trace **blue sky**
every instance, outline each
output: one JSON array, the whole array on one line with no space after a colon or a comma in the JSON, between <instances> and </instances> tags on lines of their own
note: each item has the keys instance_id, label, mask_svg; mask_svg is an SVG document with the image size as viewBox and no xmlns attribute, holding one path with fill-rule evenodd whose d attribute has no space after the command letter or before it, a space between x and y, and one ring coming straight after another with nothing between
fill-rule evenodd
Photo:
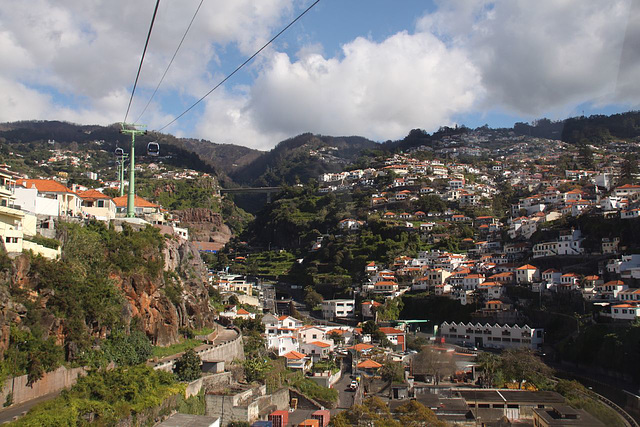
<instances>
[{"instance_id":1,"label":"blue sky","mask_svg":"<svg viewBox=\"0 0 640 427\"><path fill-rule=\"evenodd\" d=\"M640 88L635 79L640 71L640 8L638 0L543 0L535 2L524 0L463 0L441 1L323 0L250 64L188 114L165 130L176 135L269 149L282 140L302 132L336 135L361 135L378 141L401 138L416 126L432 132L442 125L464 124L471 127L485 125L499 127L543 117L556 119L583 114L607 114L639 108ZM0 4L0 51L4 62L0 75L0 121L37 119L64 120L85 124L109 124L123 119L155 1L104 0L88 3L78 0L7 0ZM205 0L183 46L158 93L140 121L153 130L161 128L210 89L310 4L311 0ZM160 78L200 0L165 1L161 4L129 119L137 118Z\"/></svg>"}]
</instances>

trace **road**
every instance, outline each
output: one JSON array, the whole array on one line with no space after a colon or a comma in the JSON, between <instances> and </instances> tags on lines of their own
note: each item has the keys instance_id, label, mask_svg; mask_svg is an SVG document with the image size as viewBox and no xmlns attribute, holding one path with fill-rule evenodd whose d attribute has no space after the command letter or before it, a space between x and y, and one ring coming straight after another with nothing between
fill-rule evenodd
<instances>
[{"instance_id":1,"label":"road","mask_svg":"<svg viewBox=\"0 0 640 427\"><path fill-rule=\"evenodd\" d=\"M0 410L0 424L2 424L13 421L14 417L20 416L29 411L30 409L38 404L54 398L58 396L59 392L51 393L29 401L19 404L14 405L8 408Z\"/></svg>"},{"instance_id":2,"label":"road","mask_svg":"<svg viewBox=\"0 0 640 427\"><path fill-rule=\"evenodd\" d=\"M356 403L361 403L362 399L362 392L360 388L355 391L350 390L350 385L352 380L351 375L351 359L348 357L343 359L342 370L342 378L333 386L338 392L338 403L336 412L340 412L341 410L348 409Z\"/></svg>"}]
</instances>

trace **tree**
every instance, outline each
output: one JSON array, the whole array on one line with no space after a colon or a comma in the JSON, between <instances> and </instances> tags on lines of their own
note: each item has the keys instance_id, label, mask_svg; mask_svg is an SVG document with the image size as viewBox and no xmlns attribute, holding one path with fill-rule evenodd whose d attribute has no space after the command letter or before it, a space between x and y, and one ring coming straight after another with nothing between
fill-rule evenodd
<instances>
[{"instance_id":1,"label":"tree","mask_svg":"<svg viewBox=\"0 0 640 427\"><path fill-rule=\"evenodd\" d=\"M305 295L304 300L309 310L314 310L318 306L322 304L323 298L321 294L316 291L310 285L305 288Z\"/></svg>"},{"instance_id":2,"label":"tree","mask_svg":"<svg viewBox=\"0 0 640 427\"><path fill-rule=\"evenodd\" d=\"M266 374L269 369L269 364L267 359L253 358L255 359L244 359L243 365L245 376L247 382L251 382L255 381L264 382Z\"/></svg>"},{"instance_id":3,"label":"tree","mask_svg":"<svg viewBox=\"0 0 640 427\"><path fill-rule=\"evenodd\" d=\"M395 362L391 360L389 360L384 363L382 367L381 372L382 379L390 383L395 382L404 382L404 368L403 364L399 362Z\"/></svg>"},{"instance_id":4,"label":"tree","mask_svg":"<svg viewBox=\"0 0 640 427\"><path fill-rule=\"evenodd\" d=\"M482 373L480 376L480 381L483 386L490 388L496 384L496 380L500 374L500 368L501 362L500 357L494 354L486 352L483 352L478 355L477 360L478 365L479 369Z\"/></svg>"},{"instance_id":5,"label":"tree","mask_svg":"<svg viewBox=\"0 0 640 427\"><path fill-rule=\"evenodd\" d=\"M429 346L425 346L419 353L414 356L413 363L414 375L430 375L433 377L435 384L439 383L441 378L445 377L454 373L456 369L455 365L450 354L438 351Z\"/></svg>"},{"instance_id":6,"label":"tree","mask_svg":"<svg viewBox=\"0 0 640 427\"><path fill-rule=\"evenodd\" d=\"M532 350L525 348L519 348L517 349L510 349L503 352L500 357L501 361L501 370L506 380L512 380L518 382L520 387L526 382L532 383L539 387L545 384L553 372L539 357L534 354Z\"/></svg>"},{"instance_id":7,"label":"tree","mask_svg":"<svg viewBox=\"0 0 640 427\"><path fill-rule=\"evenodd\" d=\"M447 209L447 205L445 201L440 197L436 195L431 194L420 197L417 204L418 208L426 213L433 212L443 212Z\"/></svg>"},{"instance_id":8,"label":"tree","mask_svg":"<svg viewBox=\"0 0 640 427\"><path fill-rule=\"evenodd\" d=\"M434 412L415 400L410 400L410 401L402 405L396 409L395 413L400 422L404 426L430 426L443 427L447 425L445 422L438 420Z\"/></svg>"},{"instance_id":9,"label":"tree","mask_svg":"<svg viewBox=\"0 0 640 427\"><path fill-rule=\"evenodd\" d=\"M116 328L102 345L104 352L108 359L120 366L129 366L144 363L152 354L152 348L151 343L144 332L138 329L131 330L130 334L126 334L124 330Z\"/></svg>"},{"instance_id":10,"label":"tree","mask_svg":"<svg viewBox=\"0 0 640 427\"><path fill-rule=\"evenodd\" d=\"M197 355L193 349L189 349L175 362L173 371L176 377L180 381L184 381L188 382L193 381L199 378L201 374L201 358Z\"/></svg>"},{"instance_id":11,"label":"tree","mask_svg":"<svg viewBox=\"0 0 640 427\"><path fill-rule=\"evenodd\" d=\"M404 306L402 300L398 298L392 299L387 299L384 304L376 308L375 309L376 317L377 321L382 321L397 320L399 317L403 307Z\"/></svg>"},{"instance_id":12,"label":"tree","mask_svg":"<svg viewBox=\"0 0 640 427\"><path fill-rule=\"evenodd\" d=\"M328 335L329 338L334 341L334 344L339 346L345 343L343 342L345 341L343 335L339 333L334 330L335 331L331 331Z\"/></svg>"},{"instance_id":13,"label":"tree","mask_svg":"<svg viewBox=\"0 0 640 427\"><path fill-rule=\"evenodd\" d=\"M619 184L630 184L634 183L639 172L638 162L638 158L637 154L633 153L629 153L624 157L624 161L621 167L621 176Z\"/></svg>"},{"instance_id":14,"label":"tree","mask_svg":"<svg viewBox=\"0 0 640 427\"><path fill-rule=\"evenodd\" d=\"M350 426L373 425L377 427L401 427L400 423L394 420L387 404L378 397L370 397L363 401L363 405L355 405L333 417L331 422L334 427L348 427Z\"/></svg>"}]
</instances>

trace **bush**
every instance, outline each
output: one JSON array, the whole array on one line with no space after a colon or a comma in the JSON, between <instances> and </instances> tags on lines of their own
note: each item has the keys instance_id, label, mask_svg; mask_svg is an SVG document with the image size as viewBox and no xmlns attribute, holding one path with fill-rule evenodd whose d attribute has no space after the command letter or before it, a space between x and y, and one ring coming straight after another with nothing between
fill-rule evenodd
<instances>
[{"instance_id":1,"label":"bush","mask_svg":"<svg viewBox=\"0 0 640 427\"><path fill-rule=\"evenodd\" d=\"M176 377L180 381L191 382L201 377L201 358L197 355L193 349L189 349L175 362L173 371Z\"/></svg>"},{"instance_id":2,"label":"bush","mask_svg":"<svg viewBox=\"0 0 640 427\"><path fill-rule=\"evenodd\" d=\"M144 332L139 330L134 330L128 335L122 330L114 330L111 334L102 344L103 351L108 360L112 361L121 366L129 366L144 363L152 354L152 347L151 343Z\"/></svg>"},{"instance_id":3,"label":"bush","mask_svg":"<svg viewBox=\"0 0 640 427\"><path fill-rule=\"evenodd\" d=\"M167 398L173 395L184 392L184 387L177 384L170 373L158 371L144 365L131 367L121 367L111 370L96 370L81 378L71 389L63 391L59 397L36 406L28 414L16 421L17 426L40 426L87 425L89 419L99 425L115 425L120 419L159 405Z\"/></svg>"}]
</instances>

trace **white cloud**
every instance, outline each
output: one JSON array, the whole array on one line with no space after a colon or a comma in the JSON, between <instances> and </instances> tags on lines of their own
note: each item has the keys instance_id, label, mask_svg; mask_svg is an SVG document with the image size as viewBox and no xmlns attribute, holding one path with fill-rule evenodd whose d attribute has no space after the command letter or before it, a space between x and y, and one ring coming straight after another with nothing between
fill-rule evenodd
<instances>
[{"instance_id":1,"label":"white cloud","mask_svg":"<svg viewBox=\"0 0 640 427\"><path fill-rule=\"evenodd\" d=\"M209 108L204 120L208 121L234 123L241 120L245 129L253 126L252 132L273 142L275 135L293 135L305 131L337 135L363 135L380 140L403 137L413 127L432 128L451 122L451 115L469 110L481 91L478 72L461 51L447 48L440 40L428 33L410 34L402 31L379 43L359 38L343 46L343 58L325 58L314 49L298 51L299 60L293 61L284 53L274 53L257 78L248 94L236 97L232 103L216 103L217 108Z\"/></svg>"},{"instance_id":2,"label":"white cloud","mask_svg":"<svg viewBox=\"0 0 640 427\"><path fill-rule=\"evenodd\" d=\"M626 72L627 67L639 65L640 56L636 52L629 64L621 63L620 59L627 26L637 35L639 20L638 13L630 14L630 2L626 0L597 1L577 0L569 1L541 0L534 3L524 0L500 0L479 2L461 1L443 2L436 13L423 18L417 26L423 31L432 31L449 41L450 45L466 51L473 62L481 71L483 86L486 90L485 108L500 107L517 114L534 115L555 110L565 111L580 103L607 99L611 102L624 100L614 95L616 84L625 86L631 82ZM635 85L635 103L640 89Z\"/></svg>"},{"instance_id":3,"label":"white cloud","mask_svg":"<svg viewBox=\"0 0 640 427\"><path fill-rule=\"evenodd\" d=\"M83 0L4 0L0 5L0 55L3 59L0 77L16 84L15 91L38 87L43 89L39 99L43 104L38 110L63 113L67 110L53 107L52 102L58 98L49 94L57 92L68 97L82 97L83 106L70 106L80 119L88 116L103 117L100 123L107 123L112 117L111 111L114 94L127 93L134 80L155 2L148 1L104 0L87 3ZM164 90L178 90L192 97L199 96L211 87L212 74L216 74L215 65L219 50L233 44L245 53L267 38L284 17L292 12L292 0L265 0L258 3L251 0L209 0L204 2L191 30L163 85ZM161 2L139 84L140 90L155 88L200 0L183 0L178 2ZM29 113L34 107L7 109L8 102L0 103L0 121L35 118ZM136 97L131 114L137 114L146 102L145 97ZM118 97L120 116L124 116L129 97ZM52 115L49 119L59 119L60 115Z\"/></svg>"},{"instance_id":4,"label":"white cloud","mask_svg":"<svg viewBox=\"0 0 640 427\"><path fill-rule=\"evenodd\" d=\"M433 130L468 112L500 110L507 114L526 117L555 112L558 117L581 103L640 105L640 86L636 82L640 67L640 0L495 0L441 0L436 10L419 20L414 31L401 31L379 42L360 37L345 43L340 54L328 57L319 41L298 37L297 44L307 43L292 56L268 49L250 66L257 79L249 86L221 88L207 99L201 117L191 112L197 136L266 149L287 137L306 131L337 135L358 134L380 140L403 137L413 127ZM0 94L0 121L27 119L56 119L103 124L122 120L151 17L153 1L101 0L88 3L84 0L5 0L0 3ZM249 55L309 1L286 0L206 0L163 86L162 95L178 98L174 105L188 105L218 82L236 64L222 63L227 50L237 48L241 56ZM161 3L130 119L135 119L160 77L200 0ZM158 98L143 120L152 128L162 126L172 118ZM168 130L184 133L183 121Z\"/></svg>"}]
</instances>

